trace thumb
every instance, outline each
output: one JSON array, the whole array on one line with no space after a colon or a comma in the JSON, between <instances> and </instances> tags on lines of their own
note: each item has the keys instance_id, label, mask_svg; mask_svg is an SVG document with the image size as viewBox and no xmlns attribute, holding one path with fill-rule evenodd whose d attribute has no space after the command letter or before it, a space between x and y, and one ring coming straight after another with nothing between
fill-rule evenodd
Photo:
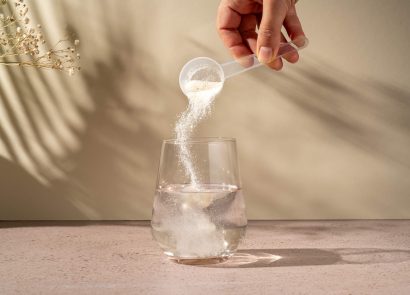
<instances>
[{"instance_id":1,"label":"thumb","mask_svg":"<svg viewBox=\"0 0 410 295\"><path fill-rule=\"evenodd\" d=\"M281 29L288 10L288 1L276 0L263 0L263 8L262 17L258 32L257 47L258 51L258 58L260 62L265 63L270 63L274 59L278 52L280 44L281 36Z\"/></svg>"}]
</instances>

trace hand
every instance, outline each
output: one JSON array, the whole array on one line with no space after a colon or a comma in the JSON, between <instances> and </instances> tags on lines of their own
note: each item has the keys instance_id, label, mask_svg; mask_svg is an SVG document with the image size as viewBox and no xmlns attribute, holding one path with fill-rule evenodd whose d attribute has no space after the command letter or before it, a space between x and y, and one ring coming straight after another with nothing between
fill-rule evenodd
<instances>
[{"instance_id":1,"label":"hand","mask_svg":"<svg viewBox=\"0 0 410 295\"><path fill-rule=\"evenodd\" d=\"M280 30L284 26L290 38L293 40L300 36L304 36L300 21L296 13L295 4L295 0L222 0L218 8L217 21L217 28L220 36L223 42L234 58L238 58L255 53L258 57L259 61L266 64L273 69L279 70L284 66L281 58L277 59L273 61L278 52L279 48L281 42L288 42ZM283 56L288 62L293 63L298 62L299 56L297 52L293 52ZM255 31L258 26L258 32Z\"/></svg>"}]
</instances>

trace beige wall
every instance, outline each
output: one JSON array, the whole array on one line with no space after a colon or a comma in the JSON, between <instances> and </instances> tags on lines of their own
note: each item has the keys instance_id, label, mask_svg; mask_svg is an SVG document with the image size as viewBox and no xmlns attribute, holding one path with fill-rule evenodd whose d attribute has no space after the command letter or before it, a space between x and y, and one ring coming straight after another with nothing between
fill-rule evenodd
<instances>
[{"instance_id":1,"label":"beige wall","mask_svg":"<svg viewBox=\"0 0 410 295\"><path fill-rule=\"evenodd\" d=\"M172 128L177 114L183 110L186 102L178 87L177 79L180 68L190 58L207 55L221 61L230 59L215 33L215 11L219 1L98 1L67 1L38 0L29 2L50 39L54 42L66 23L81 38L82 74L72 78L53 72L0 68L0 219L149 219L150 214L161 140L172 136ZM367 0L357 1L302 0L297 6L307 35L311 41L310 47L303 52L301 62L278 73L262 68L229 81L215 103L213 114L200 128L199 135L237 137L241 167L249 219L385 218L410 218L410 60L406 54L410 49L410 1Z\"/></svg>"}]
</instances>

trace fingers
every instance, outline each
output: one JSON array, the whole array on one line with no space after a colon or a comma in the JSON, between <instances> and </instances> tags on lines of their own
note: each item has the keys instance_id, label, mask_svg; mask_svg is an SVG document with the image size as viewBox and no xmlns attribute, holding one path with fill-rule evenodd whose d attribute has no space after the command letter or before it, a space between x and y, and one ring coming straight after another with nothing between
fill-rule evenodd
<instances>
[{"instance_id":1,"label":"fingers","mask_svg":"<svg viewBox=\"0 0 410 295\"><path fill-rule=\"evenodd\" d=\"M281 58L278 58L273 61L267 64L266 65L270 68L277 71L281 70L283 67L283 62Z\"/></svg>"},{"instance_id":2,"label":"fingers","mask_svg":"<svg viewBox=\"0 0 410 295\"><path fill-rule=\"evenodd\" d=\"M291 40L294 40L301 36L305 36L299 19L296 13L295 5L293 4L288 11L283 24ZM299 59L299 55L297 51L290 53L284 55L284 57L288 62L292 63L296 63ZM284 42L286 42L286 38L282 35Z\"/></svg>"},{"instance_id":3,"label":"fingers","mask_svg":"<svg viewBox=\"0 0 410 295\"><path fill-rule=\"evenodd\" d=\"M298 61L299 57L299 55L297 51L294 51L283 55L283 58L289 62L292 63L296 63ZM281 43L287 43L288 41L282 33L281 36Z\"/></svg>"},{"instance_id":4,"label":"fingers","mask_svg":"<svg viewBox=\"0 0 410 295\"><path fill-rule=\"evenodd\" d=\"M241 36L243 41L248 47L248 48L253 52L249 54L256 52L256 48L257 36L258 36L255 30L257 24L257 20L256 16L252 14L248 14L243 16L242 17L241 23L238 29L239 33Z\"/></svg>"},{"instance_id":5,"label":"fingers","mask_svg":"<svg viewBox=\"0 0 410 295\"><path fill-rule=\"evenodd\" d=\"M253 33L255 33L256 19L249 18L247 15L243 16L240 14L230 6L230 1L226 0L222 0L220 5L218 9L217 18L217 28L219 35L222 40L224 44L229 50L233 57L237 59L246 55L253 54L247 44L245 44L241 34L243 34L250 39L255 39L256 36L253 36L250 27L254 20L253 27Z\"/></svg>"},{"instance_id":6,"label":"fingers","mask_svg":"<svg viewBox=\"0 0 410 295\"><path fill-rule=\"evenodd\" d=\"M294 4L289 10L284 20L283 24L291 40L295 40L297 38L301 36L305 36L299 19L296 13L296 10Z\"/></svg>"},{"instance_id":7,"label":"fingers","mask_svg":"<svg viewBox=\"0 0 410 295\"><path fill-rule=\"evenodd\" d=\"M264 0L263 3L263 10L262 17L258 33L257 46L258 54L258 58L260 62L268 64L271 63L274 58L277 54L279 48L281 37L281 28L287 14L289 8L287 2L288 1L268 0ZM278 67L281 66L282 62L278 60L273 63Z\"/></svg>"},{"instance_id":8,"label":"fingers","mask_svg":"<svg viewBox=\"0 0 410 295\"><path fill-rule=\"evenodd\" d=\"M267 64L267 66L275 70L281 70L283 66L283 63L282 58L277 58L272 62ZM299 57L298 53L296 51L294 52L288 53L284 55L283 56L284 59L291 63L294 63L298 61ZM288 42L283 34L281 34L281 43L285 43Z\"/></svg>"},{"instance_id":9,"label":"fingers","mask_svg":"<svg viewBox=\"0 0 410 295\"><path fill-rule=\"evenodd\" d=\"M241 1L227 0L222 0L218 9L217 25L217 29L221 39L235 59L237 59L253 53L257 54L259 61L278 71L284 66L281 58L274 60L278 53L281 42L287 42L281 31L283 25L292 40L304 35L300 22L295 10L294 1L272 0ZM286 55L282 57L289 62L294 63L298 61L299 57L297 51ZM257 26L259 29L257 34L255 30Z\"/></svg>"}]
</instances>

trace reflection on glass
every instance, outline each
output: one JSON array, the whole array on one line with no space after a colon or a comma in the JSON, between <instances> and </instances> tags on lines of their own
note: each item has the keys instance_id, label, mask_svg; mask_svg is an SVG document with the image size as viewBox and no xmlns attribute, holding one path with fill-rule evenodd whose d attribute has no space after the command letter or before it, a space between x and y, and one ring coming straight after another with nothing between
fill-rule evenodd
<instances>
[{"instance_id":1,"label":"reflection on glass","mask_svg":"<svg viewBox=\"0 0 410 295\"><path fill-rule=\"evenodd\" d=\"M196 181L192 183L190 176L178 157L181 143L174 140L167 140L163 142L151 223L153 236L167 256L179 262L186 263L197 261L223 260L234 253L245 233L247 223L238 167L235 140L223 138L198 138L183 143L189 152L192 165L195 169Z\"/></svg>"}]
</instances>

